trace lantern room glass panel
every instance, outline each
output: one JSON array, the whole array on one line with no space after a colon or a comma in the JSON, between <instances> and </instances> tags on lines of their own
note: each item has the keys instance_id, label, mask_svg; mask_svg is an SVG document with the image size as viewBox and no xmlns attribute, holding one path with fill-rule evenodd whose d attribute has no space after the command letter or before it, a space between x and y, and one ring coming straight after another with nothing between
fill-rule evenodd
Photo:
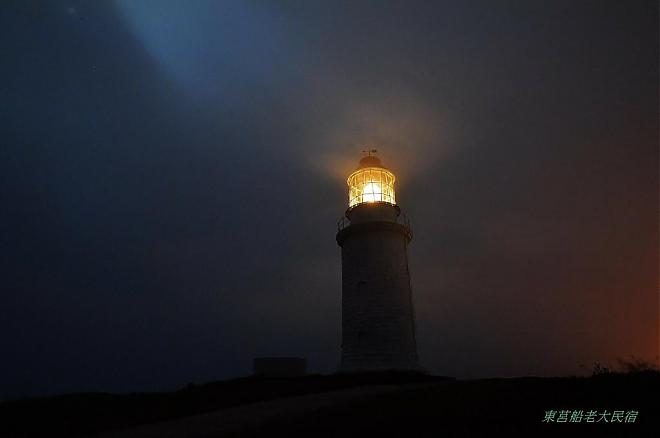
<instances>
[{"instance_id":1,"label":"lantern room glass panel","mask_svg":"<svg viewBox=\"0 0 660 438\"><path fill-rule=\"evenodd\" d=\"M384 168L372 167L359 169L354 172L348 177L347 182L349 189L349 208L353 207L359 204L364 203L384 202L395 205L395 192L394 188L395 178L391 172Z\"/></svg>"}]
</instances>

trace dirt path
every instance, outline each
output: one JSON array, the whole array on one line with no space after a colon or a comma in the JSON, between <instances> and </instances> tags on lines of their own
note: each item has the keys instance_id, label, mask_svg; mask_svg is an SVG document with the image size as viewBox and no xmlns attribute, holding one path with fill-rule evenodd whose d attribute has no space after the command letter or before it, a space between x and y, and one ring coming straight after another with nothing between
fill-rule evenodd
<instances>
[{"instance_id":1,"label":"dirt path","mask_svg":"<svg viewBox=\"0 0 660 438\"><path fill-rule=\"evenodd\" d=\"M255 403L193 416L140 426L135 428L102 433L94 436L98 438L169 438L180 437L193 438L220 437L227 434L250 430L259 426L266 422L294 417L365 397L400 391L412 390L420 388L446 384L443 382L434 382L399 385L381 385L365 387L360 387Z\"/></svg>"}]
</instances>

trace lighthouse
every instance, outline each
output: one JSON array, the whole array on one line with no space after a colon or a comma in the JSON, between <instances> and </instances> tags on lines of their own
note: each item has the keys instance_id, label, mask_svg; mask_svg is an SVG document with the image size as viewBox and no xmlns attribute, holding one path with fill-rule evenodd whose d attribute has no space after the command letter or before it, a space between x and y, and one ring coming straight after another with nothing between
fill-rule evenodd
<instances>
[{"instance_id":1,"label":"lighthouse","mask_svg":"<svg viewBox=\"0 0 660 438\"><path fill-rule=\"evenodd\" d=\"M383 371L387 370L420 371L416 344L415 325L408 256L408 246L413 238L409 222L396 203L394 174L383 166L372 150L359 161L358 168L348 176L348 207L343 218L338 222L337 243L341 247L342 267L342 338L340 372Z\"/></svg>"}]
</instances>

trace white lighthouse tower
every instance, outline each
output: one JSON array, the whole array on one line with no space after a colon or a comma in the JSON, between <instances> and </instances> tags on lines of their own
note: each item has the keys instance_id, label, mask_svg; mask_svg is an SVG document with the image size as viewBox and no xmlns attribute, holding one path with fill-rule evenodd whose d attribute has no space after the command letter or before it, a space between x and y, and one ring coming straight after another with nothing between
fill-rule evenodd
<instances>
[{"instance_id":1,"label":"white lighthouse tower","mask_svg":"<svg viewBox=\"0 0 660 438\"><path fill-rule=\"evenodd\" d=\"M370 153L362 158L358 168L347 178L349 201L345 217L339 221L336 239L342 254L342 348L340 372L391 370L421 371L418 360L415 332L415 324L407 249L412 237L411 229L407 220L395 202L395 175L383 166L378 158Z\"/></svg>"}]
</instances>

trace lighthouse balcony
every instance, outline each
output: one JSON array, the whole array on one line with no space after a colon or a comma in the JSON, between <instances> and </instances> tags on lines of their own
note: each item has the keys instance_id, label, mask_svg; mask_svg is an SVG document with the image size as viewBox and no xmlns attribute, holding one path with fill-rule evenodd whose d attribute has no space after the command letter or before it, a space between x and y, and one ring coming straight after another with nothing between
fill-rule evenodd
<instances>
[{"instance_id":1,"label":"lighthouse balcony","mask_svg":"<svg viewBox=\"0 0 660 438\"><path fill-rule=\"evenodd\" d=\"M400 209L397 205L393 205L386 202L376 202L360 204L348 209L345 215L337 221L337 240L341 241L344 237L352 232L368 228L389 229L403 234L408 242L412 239L412 229L408 218Z\"/></svg>"}]
</instances>

